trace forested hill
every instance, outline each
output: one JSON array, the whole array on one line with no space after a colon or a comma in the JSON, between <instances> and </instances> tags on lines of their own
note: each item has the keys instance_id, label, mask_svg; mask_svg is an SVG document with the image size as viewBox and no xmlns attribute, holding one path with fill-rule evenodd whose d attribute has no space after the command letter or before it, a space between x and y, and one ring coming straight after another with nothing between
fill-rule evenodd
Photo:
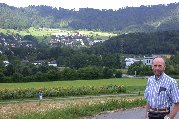
<instances>
[{"instance_id":1,"label":"forested hill","mask_svg":"<svg viewBox=\"0 0 179 119\"><path fill-rule=\"evenodd\" d=\"M173 30L179 30L179 16L179 3L173 3L166 5L140 6L142 7L126 7L121 9L115 10L107 10L105 9L101 10L89 8L82 8L77 11L73 9L70 10L61 8L54 8L50 6L31 6L23 8L18 8L4 4L5 3L0 3L0 28L11 28L20 30L25 28L34 27L62 28L81 29L96 30L107 31L111 31L119 33L139 32L148 31L159 31L164 30L162 31Z\"/></svg>"},{"instance_id":2,"label":"forested hill","mask_svg":"<svg viewBox=\"0 0 179 119\"><path fill-rule=\"evenodd\" d=\"M111 54L115 53L134 54L138 55L140 54L144 55L147 54L151 55L152 54L175 54L179 52L179 31L163 31L165 32L161 32L141 33L133 33L125 34L115 37L113 37L110 39L101 44L98 44L92 47L91 48L91 52L94 52L98 54Z\"/></svg>"}]
</instances>

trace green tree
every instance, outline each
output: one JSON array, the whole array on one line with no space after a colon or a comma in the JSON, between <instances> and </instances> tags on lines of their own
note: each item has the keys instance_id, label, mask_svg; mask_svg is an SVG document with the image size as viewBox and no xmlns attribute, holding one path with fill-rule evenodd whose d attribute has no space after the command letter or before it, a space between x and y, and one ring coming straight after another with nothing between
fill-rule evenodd
<instances>
[{"instance_id":1,"label":"green tree","mask_svg":"<svg viewBox=\"0 0 179 119\"><path fill-rule=\"evenodd\" d=\"M1 70L0 72L0 81L1 83L4 82L4 74Z\"/></svg>"},{"instance_id":2,"label":"green tree","mask_svg":"<svg viewBox=\"0 0 179 119\"><path fill-rule=\"evenodd\" d=\"M105 79L107 79L113 77L113 70L109 68L104 68L103 71L103 75Z\"/></svg>"},{"instance_id":3,"label":"green tree","mask_svg":"<svg viewBox=\"0 0 179 119\"><path fill-rule=\"evenodd\" d=\"M78 78L78 74L76 70L75 69L65 68L62 72L62 79L67 80L77 80Z\"/></svg>"},{"instance_id":4,"label":"green tree","mask_svg":"<svg viewBox=\"0 0 179 119\"><path fill-rule=\"evenodd\" d=\"M28 66L24 67L23 66L22 74L24 77L28 76L32 74L32 72L30 68L31 67L26 67Z\"/></svg>"},{"instance_id":5,"label":"green tree","mask_svg":"<svg viewBox=\"0 0 179 119\"><path fill-rule=\"evenodd\" d=\"M122 76L122 71L118 70L116 70L115 73L115 77L117 78L121 78Z\"/></svg>"},{"instance_id":6,"label":"green tree","mask_svg":"<svg viewBox=\"0 0 179 119\"><path fill-rule=\"evenodd\" d=\"M5 76L12 76L15 71L13 66L14 65L10 64L6 66L4 72Z\"/></svg>"},{"instance_id":7,"label":"green tree","mask_svg":"<svg viewBox=\"0 0 179 119\"><path fill-rule=\"evenodd\" d=\"M19 73L14 73L12 77L13 82L23 82L23 75Z\"/></svg>"},{"instance_id":8,"label":"green tree","mask_svg":"<svg viewBox=\"0 0 179 119\"><path fill-rule=\"evenodd\" d=\"M47 73L48 79L52 81L59 80L61 78L58 76L61 76L57 73L61 73L56 70L51 69L51 71L50 69Z\"/></svg>"},{"instance_id":9,"label":"green tree","mask_svg":"<svg viewBox=\"0 0 179 119\"><path fill-rule=\"evenodd\" d=\"M151 66L146 66L141 62L136 62L134 63L128 67L128 74L131 75L136 75L134 74L139 75L152 75L152 73Z\"/></svg>"}]
</instances>

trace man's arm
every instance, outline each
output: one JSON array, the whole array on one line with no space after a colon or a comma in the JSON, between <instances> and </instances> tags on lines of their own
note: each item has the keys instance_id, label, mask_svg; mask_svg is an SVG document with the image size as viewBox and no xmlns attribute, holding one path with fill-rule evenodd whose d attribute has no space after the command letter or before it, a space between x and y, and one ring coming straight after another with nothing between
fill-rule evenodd
<instances>
[{"instance_id":1,"label":"man's arm","mask_svg":"<svg viewBox=\"0 0 179 119\"><path fill-rule=\"evenodd\" d=\"M146 109L145 118L148 119L148 111L150 108L150 106L147 102L145 107Z\"/></svg>"},{"instance_id":2,"label":"man's arm","mask_svg":"<svg viewBox=\"0 0 179 119\"><path fill-rule=\"evenodd\" d=\"M170 112L169 117L170 119L174 119L175 116L179 110L179 102L175 103L173 110Z\"/></svg>"}]
</instances>

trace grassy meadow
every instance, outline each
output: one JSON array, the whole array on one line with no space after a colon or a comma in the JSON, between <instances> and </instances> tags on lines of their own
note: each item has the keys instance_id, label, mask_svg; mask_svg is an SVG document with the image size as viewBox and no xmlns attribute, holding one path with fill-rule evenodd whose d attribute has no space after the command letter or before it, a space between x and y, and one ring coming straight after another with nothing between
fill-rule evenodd
<instances>
[{"instance_id":1,"label":"grassy meadow","mask_svg":"<svg viewBox=\"0 0 179 119\"><path fill-rule=\"evenodd\" d=\"M92 80L82 80L66 81L60 81L44 82L37 82L21 83L0 83L0 90L3 89L9 89L26 88L44 88L61 87L76 87L89 86L100 87L106 85L110 85L110 84L114 85L118 85L120 86L122 85L128 87L145 87L147 80L143 79L131 78L114 78L112 79L108 79Z\"/></svg>"},{"instance_id":2,"label":"grassy meadow","mask_svg":"<svg viewBox=\"0 0 179 119\"><path fill-rule=\"evenodd\" d=\"M78 32L83 35L92 36L94 37L94 39L100 38L106 40L110 37L114 36L118 35L117 34L106 32L93 31L81 30L72 30L58 29L42 28L36 28L32 27L28 29L19 30L9 29L4 29L0 28L0 32L4 33L4 34L8 33L11 34L15 34L17 33L21 35L21 36L30 35L37 37L37 38L47 36L47 37L54 33L63 34L68 34L66 33L72 34L76 34Z\"/></svg>"}]
</instances>

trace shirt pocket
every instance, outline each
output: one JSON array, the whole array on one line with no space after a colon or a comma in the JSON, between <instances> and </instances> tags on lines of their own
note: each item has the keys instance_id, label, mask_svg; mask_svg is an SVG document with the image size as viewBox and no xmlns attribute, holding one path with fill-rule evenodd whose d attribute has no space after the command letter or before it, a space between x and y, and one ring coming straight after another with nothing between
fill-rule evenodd
<instances>
[{"instance_id":1,"label":"shirt pocket","mask_svg":"<svg viewBox=\"0 0 179 119\"><path fill-rule=\"evenodd\" d=\"M167 100L167 91L161 91L159 95L159 101L163 103Z\"/></svg>"},{"instance_id":2,"label":"shirt pocket","mask_svg":"<svg viewBox=\"0 0 179 119\"><path fill-rule=\"evenodd\" d=\"M167 95L167 91L161 91L159 95L159 96L166 97Z\"/></svg>"}]
</instances>

